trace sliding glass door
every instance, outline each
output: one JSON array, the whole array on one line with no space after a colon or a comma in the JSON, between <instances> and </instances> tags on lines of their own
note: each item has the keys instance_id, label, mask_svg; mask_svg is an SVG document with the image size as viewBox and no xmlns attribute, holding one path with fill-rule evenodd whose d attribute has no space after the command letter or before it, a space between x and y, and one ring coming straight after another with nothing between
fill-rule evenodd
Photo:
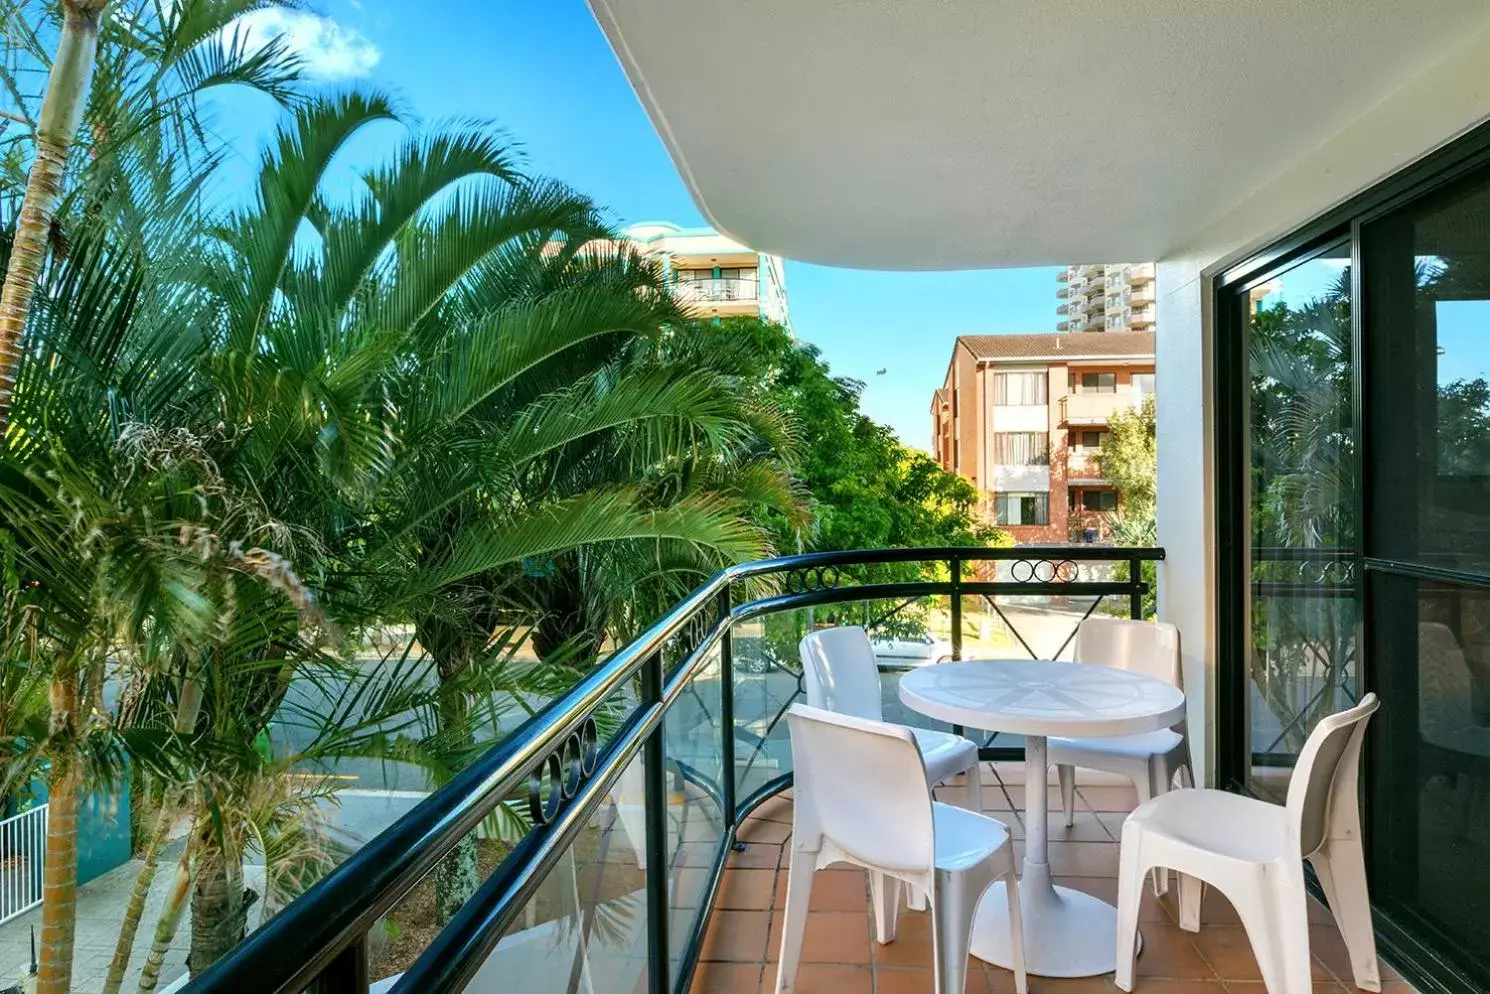
<instances>
[{"instance_id":1,"label":"sliding glass door","mask_svg":"<svg viewBox=\"0 0 1490 994\"><path fill-rule=\"evenodd\" d=\"M1361 225L1365 350L1364 387L1369 507L1365 540L1367 642L1374 685L1386 703L1370 775L1376 900L1419 931L1424 941L1474 975L1490 976L1490 560L1490 176L1473 177Z\"/></svg>"},{"instance_id":2,"label":"sliding glass door","mask_svg":"<svg viewBox=\"0 0 1490 994\"><path fill-rule=\"evenodd\" d=\"M1218 514L1219 771L1225 785L1281 802L1299 748L1318 719L1374 690L1384 703L1369 733L1363 782L1372 902L1385 949L1421 981L1455 991L1490 991L1490 128L1360 197L1221 278L1216 295L1216 361Z\"/></svg>"}]
</instances>

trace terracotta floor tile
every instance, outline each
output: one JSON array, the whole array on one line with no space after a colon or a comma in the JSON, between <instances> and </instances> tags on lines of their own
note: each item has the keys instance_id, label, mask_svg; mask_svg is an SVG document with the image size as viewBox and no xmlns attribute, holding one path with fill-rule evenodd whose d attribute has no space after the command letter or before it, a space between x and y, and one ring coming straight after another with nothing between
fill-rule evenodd
<instances>
[{"instance_id":1,"label":"terracotta floor tile","mask_svg":"<svg viewBox=\"0 0 1490 994\"><path fill-rule=\"evenodd\" d=\"M1138 799L1136 790L1130 786L1079 786L1076 791L1091 811L1127 813L1137 806Z\"/></svg>"},{"instance_id":2,"label":"terracotta floor tile","mask_svg":"<svg viewBox=\"0 0 1490 994\"><path fill-rule=\"evenodd\" d=\"M875 994L931 994L934 990L934 974L930 968L881 968L877 967L875 971ZM971 982L968 986L970 991L976 988Z\"/></svg>"},{"instance_id":3,"label":"terracotta floor tile","mask_svg":"<svg viewBox=\"0 0 1490 994\"><path fill-rule=\"evenodd\" d=\"M745 964L716 962L699 962L690 988L691 994L759 994L763 965L758 963Z\"/></svg>"},{"instance_id":4,"label":"terracotta floor tile","mask_svg":"<svg viewBox=\"0 0 1490 994\"><path fill-rule=\"evenodd\" d=\"M1049 842L1116 843L1117 837L1101 819L1099 815L1090 811L1079 809L1074 813L1074 826L1066 827L1063 814L1051 818L1048 825L1047 833ZM1119 816L1109 815L1114 818Z\"/></svg>"},{"instance_id":5,"label":"terracotta floor tile","mask_svg":"<svg viewBox=\"0 0 1490 994\"><path fill-rule=\"evenodd\" d=\"M1222 981L1180 980L1160 978L1147 978L1137 983L1134 994L1225 994L1225 986Z\"/></svg>"},{"instance_id":6,"label":"terracotta floor tile","mask_svg":"<svg viewBox=\"0 0 1490 994\"><path fill-rule=\"evenodd\" d=\"M871 940L871 955L876 966L899 968L930 968L933 962L931 919L930 913L902 910L898 918L896 940L883 944Z\"/></svg>"},{"instance_id":7,"label":"terracotta floor tile","mask_svg":"<svg viewBox=\"0 0 1490 994\"><path fill-rule=\"evenodd\" d=\"M1028 810L1025 787L1021 785L1011 785L1006 788L1010 799L1015 809L1022 813ZM1047 811L1053 814L1058 814L1063 812L1061 797L1058 790L1051 789L1047 791ZM985 796L985 806L988 800Z\"/></svg>"},{"instance_id":8,"label":"terracotta floor tile","mask_svg":"<svg viewBox=\"0 0 1490 994\"><path fill-rule=\"evenodd\" d=\"M1136 964L1136 976L1141 979L1150 977L1180 979L1214 980L1218 978L1190 940L1190 936L1180 931L1177 925L1152 922L1142 925L1143 947Z\"/></svg>"},{"instance_id":9,"label":"terracotta floor tile","mask_svg":"<svg viewBox=\"0 0 1490 994\"><path fill-rule=\"evenodd\" d=\"M782 844L789 838L791 833L791 824L757 817L749 817L743 821L737 833L737 840L749 843Z\"/></svg>"},{"instance_id":10,"label":"terracotta floor tile","mask_svg":"<svg viewBox=\"0 0 1490 994\"><path fill-rule=\"evenodd\" d=\"M793 809L792 800L788 792L769 799L757 806L751 814L752 817L779 822L790 825L793 819Z\"/></svg>"},{"instance_id":11,"label":"terracotta floor tile","mask_svg":"<svg viewBox=\"0 0 1490 994\"><path fill-rule=\"evenodd\" d=\"M868 910L868 881L866 872L860 869L834 869L830 868L814 873L810 908L815 911L864 912ZM777 878L774 901L776 908L785 907L788 873L784 866Z\"/></svg>"},{"instance_id":12,"label":"terracotta floor tile","mask_svg":"<svg viewBox=\"0 0 1490 994\"><path fill-rule=\"evenodd\" d=\"M731 867L723 875L716 907L725 909L770 910L774 903L776 871L768 869L735 868Z\"/></svg>"},{"instance_id":13,"label":"terracotta floor tile","mask_svg":"<svg viewBox=\"0 0 1490 994\"><path fill-rule=\"evenodd\" d=\"M1329 974L1349 986L1354 986L1354 978L1348 949L1337 927L1332 924L1327 925L1315 925L1310 927L1310 949L1317 966L1323 966Z\"/></svg>"},{"instance_id":14,"label":"terracotta floor tile","mask_svg":"<svg viewBox=\"0 0 1490 994\"><path fill-rule=\"evenodd\" d=\"M1039 977L1033 975L1028 977L1029 994L1110 994L1113 990L1109 977L1067 978L1057 978ZM1013 991L1013 977L1012 972L994 968L995 987L1002 992ZM1007 976L1007 983L998 983L1003 976ZM1142 994L1148 994L1145 988ZM1216 994L1221 994L1219 987Z\"/></svg>"},{"instance_id":15,"label":"terracotta floor tile","mask_svg":"<svg viewBox=\"0 0 1490 994\"><path fill-rule=\"evenodd\" d=\"M840 966L804 963L798 969L793 988L794 994L873 994L873 982L870 968L862 966ZM775 964L768 964L764 973L762 989L768 993L774 990L776 971Z\"/></svg>"},{"instance_id":16,"label":"terracotta floor tile","mask_svg":"<svg viewBox=\"0 0 1490 994\"><path fill-rule=\"evenodd\" d=\"M807 963L853 965L868 965L870 961L870 926L866 913L821 912L809 912L804 936L801 961ZM783 917L780 913L773 915L768 959L774 961L779 958L780 944L780 923Z\"/></svg>"},{"instance_id":17,"label":"terracotta floor tile","mask_svg":"<svg viewBox=\"0 0 1490 994\"><path fill-rule=\"evenodd\" d=\"M1267 994L1265 985L1259 981L1226 982L1224 986L1228 994ZM1312 994L1351 994L1349 989L1335 980L1315 980L1312 989ZM1140 994L1137 990L1133 994Z\"/></svg>"},{"instance_id":18,"label":"terracotta floor tile","mask_svg":"<svg viewBox=\"0 0 1490 994\"><path fill-rule=\"evenodd\" d=\"M759 962L765 959L770 916L768 912L719 910L712 915L701 949L701 959L740 962Z\"/></svg>"},{"instance_id":19,"label":"terracotta floor tile","mask_svg":"<svg viewBox=\"0 0 1490 994\"><path fill-rule=\"evenodd\" d=\"M1047 846L1047 856L1052 872L1057 875L1116 877L1119 865L1120 850L1117 844L1109 841L1097 842L1051 842Z\"/></svg>"},{"instance_id":20,"label":"terracotta floor tile","mask_svg":"<svg viewBox=\"0 0 1490 994\"><path fill-rule=\"evenodd\" d=\"M1116 904L1119 883L1115 877L1073 875L1056 877L1057 884L1073 888L1100 898L1110 904ZM1151 887L1145 887L1140 905L1140 923L1151 923L1172 924L1176 919L1172 918L1158 898L1153 895Z\"/></svg>"},{"instance_id":21,"label":"terracotta floor tile","mask_svg":"<svg viewBox=\"0 0 1490 994\"><path fill-rule=\"evenodd\" d=\"M737 868L774 869L783 862L783 846L756 842L747 844L743 851L729 853L728 860L730 867Z\"/></svg>"}]
</instances>

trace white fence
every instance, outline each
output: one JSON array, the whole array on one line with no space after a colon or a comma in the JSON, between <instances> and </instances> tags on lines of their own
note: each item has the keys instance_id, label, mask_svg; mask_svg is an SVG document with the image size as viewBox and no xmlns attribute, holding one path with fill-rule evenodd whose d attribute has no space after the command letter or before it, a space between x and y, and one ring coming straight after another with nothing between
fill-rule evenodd
<instances>
[{"instance_id":1,"label":"white fence","mask_svg":"<svg viewBox=\"0 0 1490 994\"><path fill-rule=\"evenodd\" d=\"M44 804L0 821L0 923L4 923L41 903L48 810L48 805Z\"/></svg>"}]
</instances>

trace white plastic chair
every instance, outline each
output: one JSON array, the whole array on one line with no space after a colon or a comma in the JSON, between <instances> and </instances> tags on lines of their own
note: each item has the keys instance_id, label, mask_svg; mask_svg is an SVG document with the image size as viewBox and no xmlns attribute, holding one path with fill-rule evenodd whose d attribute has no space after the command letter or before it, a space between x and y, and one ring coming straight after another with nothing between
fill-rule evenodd
<instances>
[{"instance_id":1,"label":"white plastic chair","mask_svg":"<svg viewBox=\"0 0 1490 994\"><path fill-rule=\"evenodd\" d=\"M1218 790L1179 790L1155 798L1137 808L1124 823L1120 856L1116 986L1125 991L1133 991L1135 942L1144 876L1151 868L1165 867L1179 871L1180 926L1187 931L1198 932L1204 885L1219 888L1233 903L1254 949L1268 994L1307 994L1312 990L1308 915L1303 860L1311 862L1348 949L1357 988L1380 992L1381 984L1369 906L1358 806L1359 755L1367 720L1380 706L1374 694L1369 694L1355 707L1320 720L1299 753L1284 806Z\"/></svg>"},{"instance_id":2,"label":"white plastic chair","mask_svg":"<svg viewBox=\"0 0 1490 994\"><path fill-rule=\"evenodd\" d=\"M884 721L878 663L867 633L860 626L839 626L813 632L804 637L798 646L804 674L807 703L813 707L875 721ZM944 731L905 726L914 735L925 764L928 785L934 786L965 772L965 807L977 813L983 809L977 744L967 738Z\"/></svg>"},{"instance_id":3,"label":"white plastic chair","mask_svg":"<svg viewBox=\"0 0 1490 994\"><path fill-rule=\"evenodd\" d=\"M929 896L934 949L934 990L939 994L963 994L974 913L985 892L1001 878L1007 885L1017 992L1027 994L1014 852L1006 827L992 818L933 801L926 788L926 769L911 729L798 704L788 714L794 769L794 819L776 994L790 994L795 983L815 871L835 863L849 863L869 870L878 942L894 940L900 886L907 885Z\"/></svg>"},{"instance_id":4,"label":"white plastic chair","mask_svg":"<svg viewBox=\"0 0 1490 994\"><path fill-rule=\"evenodd\" d=\"M1047 761L1056 765L1067 827L1074 825L1075 766L1126 776L1134 782L1141 803L1170 790L1177 773L1186 787L1195 784L1183 722L1174 728L1115 738L1080 739L1050 738L1047 743ZM1179 632L1175 625L1123 619L1089 618L1078 625L1074 656L1077 662L1110 666L1161 679L1183 690ZM1159 871L1154 876L1155 894L1167 893L1168 872Z\"/></svg>"}]
</instances>

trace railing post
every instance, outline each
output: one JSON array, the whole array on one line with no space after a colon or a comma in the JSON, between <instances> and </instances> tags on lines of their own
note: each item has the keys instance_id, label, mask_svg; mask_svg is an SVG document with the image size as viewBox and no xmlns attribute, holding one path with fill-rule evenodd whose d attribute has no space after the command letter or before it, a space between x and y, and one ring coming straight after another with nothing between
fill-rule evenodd
<instances>
[{"instance_id":1,"label":"railing post","mask_svg":"<svg viewBox=\"0 0 1490 994\"><path fill-rule=\"evenodd\" d=\"M314 989L317 994L367 994L370 986L366 937L362 936L341 951L317 977Z\"/></svg>"},{"instance_id":2,"label":"railing post","mask_svg":"<svg viewBox=\"0 0 1490 994\"><path fill-rule=\"evenodd\" d=\"M733 657L730 615L732 607L731 585L726 582L717 597L717 611L719 622L723 627L720 642L720 656L722 747L723 771L721 789L725 817L732 826L736 818L735 750Z\"/></svg>"},{"instance_id":3,"label":"railing post","mask_svg":"<svg viewBox=\"0 0 1490 994\"><path fill-rule=\"evenodd\" d=\"M651 994L669 994L671 980L667 928L669 913L669 868L671 863L667 851L667 821L668 789L665 765L666 760L665 741L666 716L649 735L644 747L645 799L645 827L647 858L648 956L648 986ZM648 659L641 669L643 705L648 706L661 702L664 683L664 659L660 649Z\"/></svg>"},{"instance_id":4,"label":"railing post","mask_svg":"<svg viewBox=\"0 0 1490 994\"><path fill-rule=\"evenodd\" d=\"M1137 620L1143 620L1143 601L1144 585L1142 575L1142 561L1139 557L1135 556L1129 560L1130 584L1130 618Z\"/></svg>"},{"instance_id":5,"label":"railing post","mask_svg":"<svg viewBox=\"0 0 1490 994\"><path fill-rule=\"evenodd\" d=\"M950 608L952 657L954 661L962 659L962 610L961 577L962 559L954 558L949 561L951 576L951 597Z\"/></svg>"}]
</instances>

